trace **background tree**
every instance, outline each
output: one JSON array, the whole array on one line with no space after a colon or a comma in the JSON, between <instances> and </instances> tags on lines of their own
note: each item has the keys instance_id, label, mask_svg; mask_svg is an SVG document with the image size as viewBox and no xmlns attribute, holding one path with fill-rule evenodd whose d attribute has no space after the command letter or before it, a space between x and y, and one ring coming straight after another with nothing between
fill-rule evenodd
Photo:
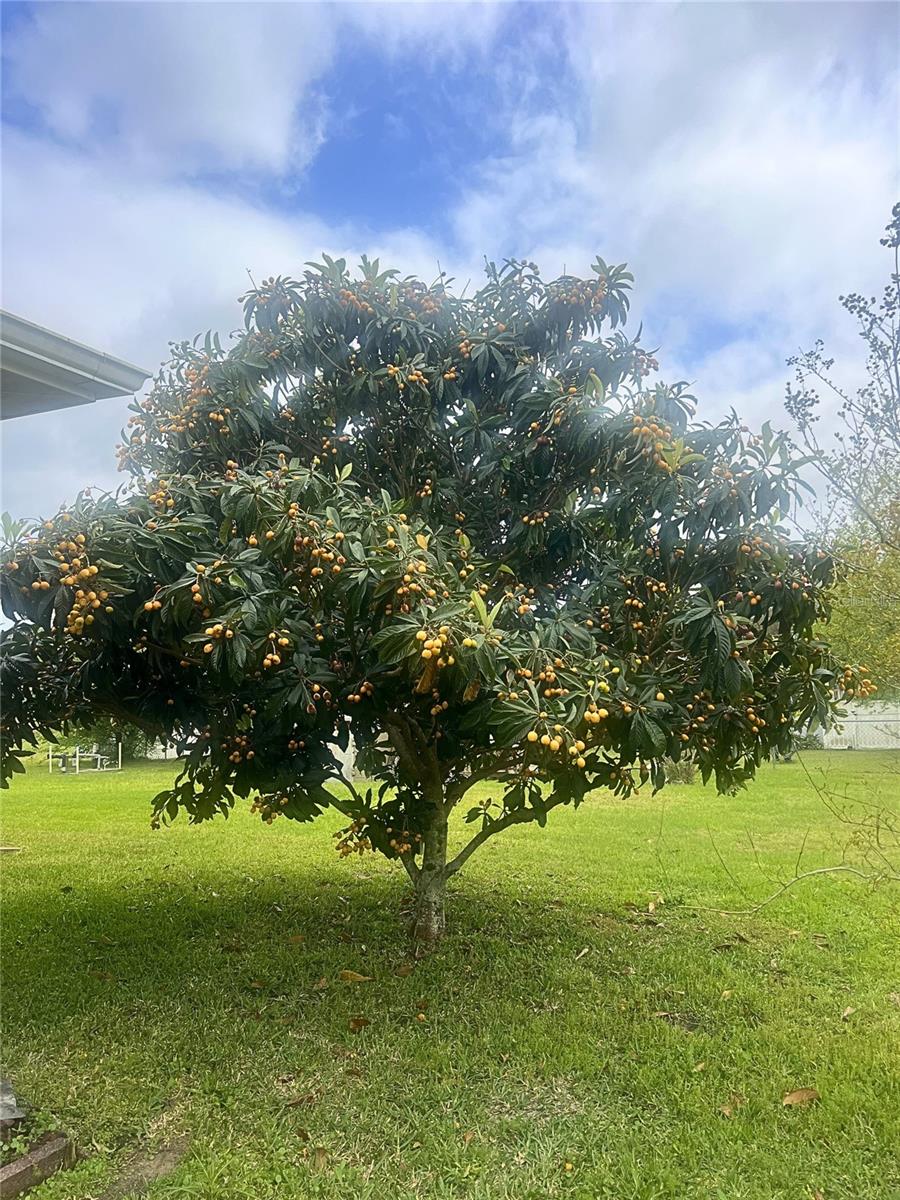
<instances>
[{"instance_id":1,"label":"background tree","mask_svg":"<svg viewBox=\"0 0 900 1200\"><path fill-rule=\"evenodd\" d=\"M834 377L834 359L827 356L823 342L818 340L812 350L787 360L796 372L786 391L786 409L794 420L801 441L827 486L824 507L826 529L837 529L850 517L868 540L899 550L898 535L900 500L900 203L896 204L880 244L891 252L893 269L880 300L853 292L838 299L846 311L856 322L866 349L866 379L856 390L841 386ZM823 411L835 417L833 432L823 438L818 434Z\"/></svg>"},{"instance_id":2,"label":"background tree","mask_svg":"<svg viewBox=\"0 0 900 1200\"><path fill-rule=\"evenodd\" d=\"M828 534L831 550L840 566L839 579L832 598L832 609L827 625L822 631L829 641L835 656L848 662L865 664L881 699L900 697L900 504L888 499L897 480L882 475L882 500L878 503L876 487L872 487L872 509L877 521L877 529L870 520L857 512L845 518L842 524Z\"/></svg>"},{"instance_id":3,"label":"background tree","mask_svg":"<svg viewBox=\"0 0 900 1200\"><path fill-rule=\"evenodd\" d=\"M834 378L834 363L819 340L812 350L789 360L796 372L787 388L786 409L794 419L799 439L826 485L817 520L818 538L830 547L840 565L840 580L827 633L837 656L868 665L881 688L900 689L900 208L897 204L881 242L892 255L892 270L880 300L855 293L840 297L840 303L856 323L866 349L866 379L857 389L842 388ZM834 432L823 437L819 431L823 414L831 412Z\"/></svg>"},{"instance_id":4,"label":"background tree","mask_svg":"<svg viewBox=\"0 0 900 1200\"><path fill-rule=\"evenodd\" d=\"M372 848L402 863L414 886L412 925L416 938L431 942L443 931L445 883L486 839L516 823L545 822L550 811L603 786L624 797L645 782L664 784L663 760L691 759L724 790L744 783L774 748L788 749L794 727L829 720L837 691L864 687L855 672L835 673L813 627L826 616L834 566L824 551L792 539L781 523L801 486L787 438L768 429L753 437L734 419L693 426L687 387L648 382L656 361L623 333L632 276L597 259L591 277L544 280L529 262L488 263L484 287L466 299L443 276L429 286L363 259L358 276L328 257L296 279L270 278L244 298L245 330L228 350L214 336L181 345L133 416L120 454L134 485L120 496L79 496L68 509L12 540L2 573L3 605L16 626L4 637L4 770L21 769L22 745L62 724L112 715L179 743L185 756L179 780L155 799L156 820L210 818L246 796L263 820L309 820L334 805L351 820L337 844L343 854ZM494 780L491 798L468 809L471 837L454 852L448 849L448 818L477 780ZM352 730L367 784L344 780L336 754Z\"/></svg>"}]
</instances>

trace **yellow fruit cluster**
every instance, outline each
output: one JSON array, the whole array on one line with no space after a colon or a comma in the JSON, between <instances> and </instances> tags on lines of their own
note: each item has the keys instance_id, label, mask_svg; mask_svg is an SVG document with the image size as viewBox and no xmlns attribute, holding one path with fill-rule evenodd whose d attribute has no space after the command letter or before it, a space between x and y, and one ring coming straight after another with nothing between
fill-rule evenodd
<instances>
[{"instance_id":1,"label":"yellow fruit cluster","mask_svg":"<svg viewBox=\"0 0 900 1200\"><path fill-rule=\"evenodd\" d=\"M270 649L265 656L262 665L265 670L282 664L282 658L279 652L280 649L287 649L290 645L290 638L282 631L272 631L269 636Z\"/></svg>"},{"instance_id":2,"label":"yellow fruit cluster","mask_svg":"<svg viewBox=\"0 0 900 1200\"><path fill-rule=\"evenodd\" d=\"M102 602L109 596L106 591L97 592L77 589L72 608L67 615L67 631L72 634L81 634L85 627L93 624L95 611L100 609ZM112 612L112 606L107 606L105 611Z\"/></svg>"},{"instance_id":3,"label":"yellow fruit cluster","mask_svg":"<svg viewBox=\"0 0 900 1200\"><path fill-rule=\"evenodd\" d=\"M570 307L586 308L593 314L601 309L607 295L608 288L606 279L601 278L595 281L589 280L566 279L553 284L548 289L548 296L552 302Z\"/></svg>"},{"instance_id":4,"label":"yellow fruit cluster","mask_svg":"<svg viewBox=\"0 0 900 1200\"><path fill-rule=\"evenodd\" d=\"M855 674L850 666L845 666L839 684L847 697L864 699L873 694L879 689L868 677L868 667L860 666Z\"/></svg>"},{"instance_id":5,"label":"yellow fruit cluster","mask_svg":"<svg viewBox=\"0 0 900 1200\"><path fill-rule=\"evenodd\" d=\"M526 742L533 745L538 744L554 753L560 752L566 745L564 726L555 723L552 732L541 733L534 729L529 731L526 735ZM586 761L583 756L586 746L585 742L579 739L571 742L568 747L568 755L574 759L576 766L580 769L585 769ZM541 718L547 717L545 713L540 713Z\"/></svg>"},{"instance_id":6,"label":"yellow fruit cluster","mask_svg":"<svg viewBox=\"0 0 900 1200\"><path fill-rule=\"evenodd\" d=\"M426 661L434 659L438 668L455 665L455 657L451 654L445 654L445 649L449 643L451 632L449 626L443 624L435 635L430 636L425 629L416 632L416 639L421 645L420 657ZM463 645L469 644L473 639L465 639Z\"/></svg>"},{"instance_id":7,"label":"yellow fruit cluster","mask_svg":"<svg viewBox=\"0 0 900 1200\"><path fill-rule=\"evenodd\" d=\"M264 822L268 825L273 824L276 818L282 814L279 810L287 806L288 802L287 796L282 795L274 797L271 803L263 798L258 798L254 800L250 807L251 814L261 814Z\"/></svg>"},{"instance_id":8,"label":"yellow fruit cluster","mask_svg":"<svg viewBox=\"0 0 900 1200\"><path fill-rule=\"evenodd\" d=\"M347 857L354 853L361 855L373 849L371 841L362 831L365 827L361 820L354 820L346 829L337 831L332 835L337 843L335 847L341 857Z\"/></svg>"},{"instance_id":9,"label":"yellow fruit cluster","mask_svg":"<svg viewBox=\"0 0 900 1200\"><path fill-rule=\"evenodd\" d=\"M218 623L205 629L205 635L213 639L213 641L205 644L203 648L205 653L211 653L214 648L214 641L221 639L231 640L234 636L234 630L226 627L221 623Z\"/></svg>"},{"instance_id":10,"label":"yellow fruit cluster","mask_svg":"<svg viewBox=\"0 0 900 1200\"><path fill-rule=\"evenodd\" d=\"M654 464L668 470L671 469L661 454L666 447L666 443L671 440L672 430L669 425L660 425L651 417L645 417L639 414L634 414L632 418L633 424L632 435L643 443L640 453L643 457L652 458Z\"/></svg>"},{"instance_id":11,"label":"yellow fruit cluster","mask_svg":"<svg viewBox=\"0 0 900 1200\"><path fill-rule=\"evenodd\" d=\"M363 299L355 292L347 288L341 288L338 293L339 300L342 305L353 308L367 315L374 315L375 311L374 307L367 301Z\"/></svg>"},{"instance_id":12,"label":"yellow fruit cluster","mask_svg":"<svg viewBox=\"0 0 900 1200\"><path fill-rule=\"evenodd\" d=\"M236 735L225 740L221 744L221 749L226 752L231 747L228 757L231 762L236 764L244 760L252 761L255 756L255 752L250 746L249 738L245 735Z\"/></svg>"}]
</instances>

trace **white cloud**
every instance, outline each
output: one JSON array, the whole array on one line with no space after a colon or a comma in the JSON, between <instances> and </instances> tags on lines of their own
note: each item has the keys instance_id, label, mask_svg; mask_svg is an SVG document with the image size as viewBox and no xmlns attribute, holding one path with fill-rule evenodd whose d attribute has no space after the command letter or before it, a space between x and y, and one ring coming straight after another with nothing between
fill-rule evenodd
<instances>
[{"instance_id":1,"label":"white cloud","mask_svg":"<svg viewBox=\"0 0 900 1200\"><path fill-rule=\"evenodd\" d=\"M70 145L89 147L100 141L145 169L186 178L209 170L263 171L295 176L304 169L320 145L327 130L327 108L316 88L333 64L342 44L363 43L375 54L395 55L413 67L439 45L445 66L490 47L502 10L496 6L471 4L331 4L246 2L213 4L187 0L171 3L52 3L38 4L8 42L5 56L9 93L28 102L54 135Z\"/></svg>"},{"instance_id":2,"label":"white cloud","mask_svg":"<svg viewBox=\"0 0 900 1200\"><path fill-rule=\"evenodd\" d=\"M31 21L8 46L9 86L38 110L54 135L79 146L104 138L122 154L164 171L188 175L214 167L285 169L291 160L305 162L320 140L317 118L297 121L297 107L332 59L335 27L326 10L313 5L165 3L103 4L38 4Z\"/></svg>"}]
</instances>

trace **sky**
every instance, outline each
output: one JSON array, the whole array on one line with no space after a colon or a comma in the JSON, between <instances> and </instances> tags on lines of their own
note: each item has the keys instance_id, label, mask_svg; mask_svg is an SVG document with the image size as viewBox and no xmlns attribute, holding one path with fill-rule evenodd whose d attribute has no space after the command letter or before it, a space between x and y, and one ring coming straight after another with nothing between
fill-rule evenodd
<instances>
[{"instance_id":1,"label":"sky","mask_svg":"<svg viewBox=\"0 0 900 1200\"><path fill-rule=\"evenodd\" d=\"M295 274L324 251L356 260L363 253L430 280L442 269L477 284L485 256L533 258L548 277L564 270L587 274L595 256L629 264L636 276L631 325L658 354L662 378L692 380L703 420L715 420L734 406L750 423L784 424L785 358L823 337L848 383L860 377L861 343L836 298L847 291L877 292L890 269L878 240L899 195L900 6L877 3L370 3L8 2L2 4L2 305L26 318L155 371L173 340L237 328L248 275ZM127 415L127 399L3 422L3 507L18 517L50 514L85 485L117 487L113 448Z\"/></svg>"}]
</instances>

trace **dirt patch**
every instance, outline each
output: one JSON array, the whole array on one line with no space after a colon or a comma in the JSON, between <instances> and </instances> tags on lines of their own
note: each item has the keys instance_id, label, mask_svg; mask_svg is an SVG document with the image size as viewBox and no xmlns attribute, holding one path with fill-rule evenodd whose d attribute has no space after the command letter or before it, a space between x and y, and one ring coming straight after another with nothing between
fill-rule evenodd
<instances>
[{"instance_id":1,"label":"dirt patch","mask_svg":"<svg viewBox=\"0 0 900 1200\"><path fill-rule=\"evenodd\" d=\"M151 1153L147 1152L133 1155L123 1166L122 1173L117 1181L100 1195L99 1200L132 1200L145 1194L152 1183L174 1171L187 1152L190 1140L185 1136L171 1140Z\"/></svg>"}]
</instances>

